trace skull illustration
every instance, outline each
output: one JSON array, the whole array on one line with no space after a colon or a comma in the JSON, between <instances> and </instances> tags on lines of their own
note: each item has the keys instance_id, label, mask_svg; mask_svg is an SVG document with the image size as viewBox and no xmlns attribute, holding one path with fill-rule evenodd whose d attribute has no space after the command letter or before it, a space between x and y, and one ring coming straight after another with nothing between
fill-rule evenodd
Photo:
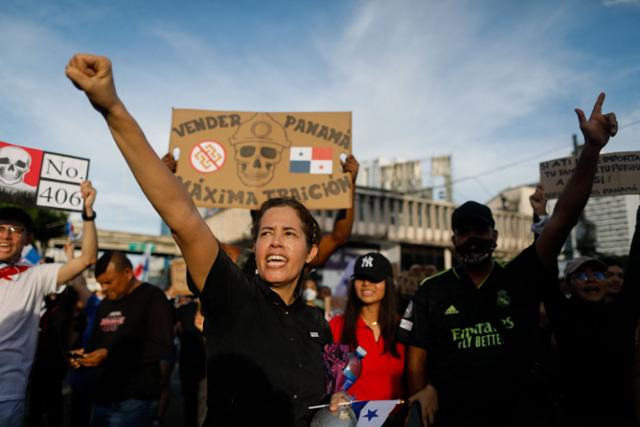
<instances>
[{"instance_id":1,"label":"skull illustration","mask_svg":"<svg viewBox=\"0 0 640 427\"><path fill-rule=\"evenodd\" d=\"M13 146L0 147L0 182L6 185L12 185L20 183L23 179L25 174L29 171L31 162L31 157L29 153L21 148Z\"/></svg>"},{"instance_id":2,"label":"skull illustration","mask_svg":"<svg viewBox=\"0 0 640 427\"><path fill-rule=\"evenodd\" d=\"M238 175L242 183L248 186L261 187L270 182L274 175L276 165L280 162L282 150L290 145L284 128L267 113L256 113L253 117L241 124L235 133L230 139L230 143L234 146Z\"/></svg>"}]
</instances>

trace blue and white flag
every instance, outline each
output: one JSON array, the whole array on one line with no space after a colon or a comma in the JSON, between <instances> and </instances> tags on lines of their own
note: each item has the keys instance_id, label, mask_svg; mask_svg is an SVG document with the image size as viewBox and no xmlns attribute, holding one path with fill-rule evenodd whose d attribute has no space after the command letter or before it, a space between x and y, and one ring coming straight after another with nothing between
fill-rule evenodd
<instances>
[{"instance_id":1,"label":"blue and white flag","mask_svg":"<svg viewBox=\"0 0 640 427\"><path fill-rule=\"evenodd\" d=\"M22 258L22 262L30 265L34 265L38 264L41 259L40 255L36 249L32 244L24 246L21 254Z\"/></svg>"},{"instance_id":2,"label":"blue and white flag","mask_svg":"<svg viewBox=\"0 0 640 427\"><path fill-rule=\"evenodd\" d=\"M150 259L153 246L150 243L145 244L145 248L142 259L140 260L139 264L135 267L133 272L135 277L139 280L145 281L148 280L149 268Z\"/></svg>"},{"instance_id":3,"label":"blue and white flag","mask_svg":"<svg viewBox=\"0 0 640 427\"><path fill-rule=\"evenodd\" d=\"M65 234L71 242L77 238L73 224L70 219L67 219L67 221L65 227Z\"/></svg>"},{"instance_id":4,"label":"blue and white flag","mask_svg":"<svg viewBox=\"0 0 640 427\"><path fill-rule=\"evenodd\" d=\"M403 402L400 400L377 400L373 401L365 401L352 404L352 408L358 419L356 427L378 427L382 426L391 412L397 404Z\"/></svg>"}]
</instances>

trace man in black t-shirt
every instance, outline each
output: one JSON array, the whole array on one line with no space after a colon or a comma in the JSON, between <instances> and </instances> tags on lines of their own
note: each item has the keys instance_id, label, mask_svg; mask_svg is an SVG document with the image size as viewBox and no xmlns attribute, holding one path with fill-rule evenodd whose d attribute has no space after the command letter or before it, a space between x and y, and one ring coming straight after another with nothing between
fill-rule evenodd
<instances>
[{"instance_id":1,"label":"man in black t-shirt","mask_svg":"<svg viewBox=\"0 0 640 427\"><path fill-rule=\"evenodd\" d=\"M627 275L621 292L616 299L607 301L607 266L597 259L582 257L570 261L565 268L565 277L570 297L566 297L558 287L546 286L543 297L552 324L558 347L561 400L559 405L561 426L600 426L623 427L636 425L634 421L633 393L632 386L636 330L640 297L638 278L640 263L640 210L637 211L636 230L633 237L628 263Z\"/></svg>"},{"instance_id":2,"label":"man in black t-shirt","mask_svg":"<svg viewBox=\"0 0 640 427\"><path fill-rule=\"evenodd\" d=\"M440 425L503 425L518 402L516 391L523 382L533 348L532 333L536 325L538 305L537 286L540 281L555 280L554 272L547 270L536 253L535 246L530 246L512 261L503 265L488 258L490 269L484 278L476 284L469 261L425 280L414 297L412 317L406 315L400 326L401 330L410 330L410 363L422 362L417 356L428 351L429 357L425 360L429 391L437 391L439 409L436 418ZM482 229L493 230L493 218L488 207L473 202L466 202L453 213L452 225L458 236L470 229L480 235ZM477 242L472 250L479 255L481 243ZM410 366L409 375L416 377L416 367ZM416 385L416 378L410 378L410 384ZM485 250L492 250L494 246L490 243Z\"/></svg>"},{"instance_id":3,"label":"man in black t-shirt","mask_svg":"<svg viewBox=\"0 0 640 427\"><path fill-rule=\"evenodd\" d=\"M426 280L416 294L412 308L400 325L401 330L410 331L408 359L408 376L412 402L420 402L424 424L448 426L492 426L525 425L526 421L520 413L518 395L530 362L540 299L539 286L557 276L557 257L568 234L576 222L589 197L600 151L617 130L615 115L601 113L604 96L601 92L588 121L581 110L575 110L586 141L574 172L557 203L553 214L536 242L503 268L492 259L498 236L490 209L475 202L467 202L455 210L451 219L453 233L452 242L461 261L460 266Z\"/></svg>"},{"instance_id":4,"label":"man in black t-shirt","mask_svg":"<svg viewBox=\"0 0 640 427\"><path fill-rule=\"evenodd\" d=\"M160 391L160 360L170 352L172 335L172 316L164 294L159 288L135 279L132 266L126 255L120 252L106 252L96 263L95 272L96 278L101 284L106 297L98 308L91 340L87 349L76 350L77 357L72 359L71 364L74 368L91 368L95 377L94 399L92 426L146 426L150 424L152 413L152 402L158 398Z\"/></svg>"}]
</instances>

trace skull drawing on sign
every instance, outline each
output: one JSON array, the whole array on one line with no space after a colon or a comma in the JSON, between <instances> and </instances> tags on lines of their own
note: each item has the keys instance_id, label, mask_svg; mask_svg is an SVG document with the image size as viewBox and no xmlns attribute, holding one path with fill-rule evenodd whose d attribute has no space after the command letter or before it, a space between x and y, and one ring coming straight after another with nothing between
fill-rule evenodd
<instances>
[{"instance_id":1,"label":"skull drawing on sign","mask_svg":"<svg viewBox=\"0 0 640 427\"><path fill-rule=\"evenodd\" d=\"M21 148L13 146L0 147L0 182L6 185L13 185L22 182L25 174L29 171L31 163L31 157L28 152Z\"/></svg>"},{"instance_id":2,"label":"skull drawing on sign","mask_svg":"<svg viewBox=\"0 0 640 427\"><path fill-rule=\"evenodd\" d=\"M230 139L230 143L234 148L238 175L242 183L248 186L261 187L270 182L274 175L276 165L280 162L282 150L290 145L284 128L267 113L257 113L248 120L242 123Z\"/></svg>"}]
</instances>

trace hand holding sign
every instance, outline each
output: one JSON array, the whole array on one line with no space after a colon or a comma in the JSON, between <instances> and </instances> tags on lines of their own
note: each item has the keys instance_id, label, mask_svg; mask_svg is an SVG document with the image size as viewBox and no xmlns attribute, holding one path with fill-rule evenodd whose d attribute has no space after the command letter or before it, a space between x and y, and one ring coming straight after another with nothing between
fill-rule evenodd
<instances>
[{"instance_id":1,"label":"hand holding sign","mask_svg":"<svg viewBox=\"0 0 640 427\"><path fill-rule=\"evenodd\" d=\"M359 163L352 154L349 154L343 162L341 159L341 164L343 172L348 173L351 175L352 182L355 184L357 177L359 169Z\"/></svg>"},{"instance_id":2,"label":"hand holding sign","mask_svg":"<svg viewBox=\"0 0 640 427\"><path fill-rule=\"evenodd\" d=\"M177 170L177 162L175 158L172 153L167 153L161 159L163 162L172 173L175 174Z\"/></svg>"},{"instance_id":3,"label":"hand holding sign","mask_svg":"<svg viewBox=\"0 0 640 427\"><path fill-rule=\"evenodd\" d=\"M575 111L578 117L580 127L585 139L585 143L594 145L600 148L604 147L610 138L616 135L618 128L617 120L614 113L602 114L602 106L605 99L605 95L602 91L598 97L588 121L586 119L584 112L576 107Z\"/></svg>"},{"instance_id":4,"label":"hand holding sign","mask_svg":"<svg viewBox=\"0 0 640 427\"><path fill-rule=\"evenodd\" d=\"M89 54L76 54L70 60L65 70L66 75L78 89L82 90L86 94L94 108L104 115L111 111L115 107L122 104L116 93L112 72L111 62L108 58Z\"/></svg>"},{"instance_id":5,"label":"hand holding sign","mask_svg":"<svg viewBox=\"0 0 640 427\"><path fill-rule=\"evenodd\" d=\"M545 197L544 188L543 184L537 184L535 191L529 198L534 214L540 216L548 214L546 210L547 201Z\"/></svg>"},{"instance_id":6,"label":"hand holding sign","mask_svg":"<svg viewBox=\"0 0 640 427\"><path fill-rule=\"evenodd\" d=\"M81 183L81 194L84 201L84 206L85 212L88 216L92 216L94 212L93 211L93 204L95 200L97 191L92 185L91 181L86 180Z\"/></svg>"}]
</instances>

